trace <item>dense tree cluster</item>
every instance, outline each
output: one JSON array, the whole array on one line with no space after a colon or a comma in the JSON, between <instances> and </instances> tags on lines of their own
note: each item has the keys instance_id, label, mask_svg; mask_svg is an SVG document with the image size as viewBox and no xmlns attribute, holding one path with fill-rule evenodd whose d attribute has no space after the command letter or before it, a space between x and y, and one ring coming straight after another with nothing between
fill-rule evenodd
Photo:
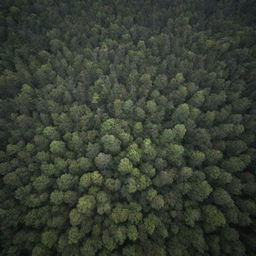
<instances>
[{"instance_id":1,"label":"dense tree cluster","mask_svg":"<svg viewBox=\"0 0 256 256\"><path fill-rule=\"evenodd\" d=\"M7 0L1 2L0 19L0 125L0 202L0 245L1 255L66 256L122 255L127 256L182 256L255 255L256 251L256 148L255 144L256 118L256 96L255 85L256 55L255 2L248 0L239 1L225 0L165 0L161 1L143 0L90 0L86 1L26 0Z\"/></svg>"}]
</instances>

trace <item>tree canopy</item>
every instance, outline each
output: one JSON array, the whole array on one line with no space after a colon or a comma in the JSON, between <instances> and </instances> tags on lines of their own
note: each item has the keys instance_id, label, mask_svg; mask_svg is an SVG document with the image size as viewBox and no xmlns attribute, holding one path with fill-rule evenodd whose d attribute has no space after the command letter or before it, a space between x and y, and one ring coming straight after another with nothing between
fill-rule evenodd
<instances>
[{"instance_id":1,"label":"tree canopy","mask_svg":"<svg viewBox=\"0 0 256 256\"><path fill-rule=\"evenodd\" d=\"M1 1L0 14L0 111L0 254L11 256L81 256L119 256L183 256L256 255L256 143L256 92L255 87L256 71L256 2L252 0L164 0L160 1L146 0L73 0L7 0Z\"/></svg>"}]
</instances>

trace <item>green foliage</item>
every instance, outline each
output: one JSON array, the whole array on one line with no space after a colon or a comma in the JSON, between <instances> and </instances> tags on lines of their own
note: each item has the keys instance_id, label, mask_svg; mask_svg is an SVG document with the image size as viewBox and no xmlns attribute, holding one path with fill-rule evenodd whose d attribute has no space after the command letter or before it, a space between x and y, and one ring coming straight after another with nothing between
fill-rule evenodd
<instances>
[{"instance_id":1,"label":"green foliage","mask_svg":"<svg viewBox=\"0 0 256 256\"><path fill-rule=\"evenodd\" d=\"M91 178L92 184L100 186L101 185L103 181L103 177L102 176L98 171L95 171L91 173Z\"/></svg>"},{"instance_id":2,"label":"green foliage","mask_svg":"<svg viewBox=\"0 0 256 256\"><path fill-rule=\"evenodd\" d=\"M76 0L72 1L19 1L1 1L0 22L0 209L0 255L65 256L120 256L182 256L255 255L256 181L255 165L256 161L255 133L256 125L255 58L256 54L255 25L255 6L253 0L227 1L208 0L162 1L105 1L101 0L89 1Z\"/></svg>"},{"instance_id":3,"label":"green foliage","mask_svg":"<svg viewBox=\"0 0 256 256\"><path fill-rule=\"evenodd\" d=\"M90 195L86 195L82 197L78 200L77 208L80 213L88 215L91 214L91 213L95 206L96 202L94 197Z\"/></svg>"},{"instance_id":4,"label":"green foliage","mask_svg":"<svg viewBox=\"0 0 256 256\"><path fill-rule=\"evenodd\" d=\"M62 191L53 191L50 196L50 202L55 205L59 205L63 203L63 196L64 196Z\"/></svg>"},{"instance_id":5,"label":"green foliage","mask_svg":"<svg viewBox=\"0 0 256 256\"><path fill-rule=\"evenodd\" d=\"M228 207L234 207L234 203L231 197L224 189L219 188L217 189L213 192L213 198L214 202L218 205L220 205Z\"/></svg>"},{"instance_id":6,"label":"green foliage","mask_svg":"<svg viewBox=\"0 0 256 256\"><path fill-rule=\"evenodd\" d=\"M105 182L105 186L111 191L119 191L120 187L121 189L121 184L120 180L117 179L107 178Z\"/></svg>"},{"instance_id":7,"label":"green foliage","mask_svg":"<svg viewBox=\"0 0 256 256\"><path fill-rule=\"evenodd\" d=\"M139 163L141 158L141 150L139 149L137 144L135 143L131 144L128 148L128 151L126 156L135 164Z\"/></svg>"},{"instance_id":8,"label":"green foliage","mask_svg":"<svg viewBox=\"0 0 256 256\"><path fill-rule=\"evenodd\" d=\"M83 174L80 179L80 186L83 188L89 188L91 185L92 184L91 175L90 173L85 173L87 174Z\"/></svg>"},{"instance_id":9,"label":"green foliage","mask_svg":"<svg viewBox=\"0 0 256 256\"><path fill-rule=\"evenodd\" d=\"M204 227L206 232L212 232L216 230L218 228L225 225L226 224L226 220L225 217L222 212L212 205L208 205L203 207L203 211L205 222L205 223Z\"/></svg>"},{"instance_id":10,"label":"green foliage","mask_svg":"<svg viewBox=\"0 0 256 256\"><path fill-rule=\"evenodd\" d=\"M47 231L46 231L42 233L41 239L42 245L43 243L46 247L51 248L54 246L57 241L58 237L57 233L55 231L51 230Z\"/></svg>"},{"instance_id":11,"label":"green foliage","mask_svg":"<svg viewBox=\"0 0 256 256\"><path fill-rule=\"evenodd\" d=\"M146 230L146 232L150 235L152 235L154 232L156 228L159 221L157 217L153 214L149 214L145 219L144 217L144 226Z\"/></svg>"},{"instance_id":12,"label":"green foliage","mask_svg":"<svg viewBox=\"0 0 256 256\"><path fill-rule=\"evenodd\" d=\"M177 107L172 115L172 119L175 124L180 123L186 123L186 122L188 118L190 113L188 104L182 104Z\"/></svg>"},{"instance_id":13,"label":"green foliage","mask_svg":"<svg viewBox=\"0 0 256 256\"><path fill-rule=\"evenodd\" d=\"M207 198L212 191L212 189L208 182L204 180L205 181L192 183L191 188L191 192L190 190L189 197L193 200L198 201L202 201Z\"/></svg>"},{"instance_id":14,"label":"green foliage","mask_svg":"<svg viewBox=\"0 0 256 256\"><path fill-rule=\"evenodd\" d=\"M193 227L195 226L195 222L198 221L199 221L200 217L200 211L201 210L197 209L188 208L184 213L184 217L185 223L189 226Z\"/></svg>"},{"instance_id":15,"label":"green foliage","mask_svg":"<svg viewBox=\"0 0 256 256\"><path fill-rule=\"evenodd\" d=\"M156 155L157 154L153 145L150 139L146 139L143 141L142 150L142 155L144 159L144 160L148 161L153 160L155 159Z\"/></svg>"},{"instance_id":16,"label":"green foliage","mask_svg":"<svg viewBox=\"0 0 256 256\"><path fill-rule=\"evenodd\" d=\"M133 165L132 164L128 158L125 158L121 159L121 160L118 166L118 171L122 174L127 174L131 173L133 169Z\"/></svg>"},{"instance_id":17,"label":"green foliage","mask_svg":"<svg viewBox=\"0 0 256 256\"><path fill-rule=\"evenodd\" d=\"M125 208L120 205L118 205L118 206L114 208L110 216L111 218L116 224L124 222L128 219L129 212L128 209Z\"/></svg>"},{"instance_id":18,"label":"green foliage","mask_svg":"<svg viewBox=\"0 0 256 256\"><path fill-rule=\"evenodd\" d=\"M197 151L195 151L191 153L190 158L190 165L193 167L197 167L202 165L202 164L205 159L205 154L203 152Z\"/></svg>"},{"instance_id":19,"label":"green foliage","mask_svg":"<svg viewBox=\"0 0 256 256\"><path fill-rule=\"evenodd\" d=\"M136 241L138 237L138 233L137 229L135 225L129 225L128 228L127 233L129 240L134 241Z\"/></svg>"},{"instance_id":20,"label":"green foliage","mask_svg":"<svg viewBox=\"0 0 256 256\"><path fill-rule=\"evenodd\" d=\"M107 133L111 134L115 134L115 133L119 128L120 127L118 121L115 119L109 119L105 121L101 126L101 130L102 134L107 134Z\"/></svg>"},{"instance_id":21,"label":"green foliage","mask_svg":"<svg viewBox=\"0 0 256 256\"><path fill-rule=\"evenodd\" d=\"M43 130L43 134L48 138L51 140L54 140L59 139L59 135L55 127L47 126L49 127L47 127Z\"/></svg>"},{"instance_id":22,"label":"green foliage","mask_svg":"<svg viewBox=\"0 0 256 256\"><path fill-rule=\"evenodd\" d=\"M70 174L64 174L62 175L57 179L57 183L58 187L61 191L65 191L72 188L73 186L76 182L76 177L75 177Z\"/></svg>"},{"instance_id":23,"label":"green foliage","mask_svg":"<svg viewBox=\"0 0 256 256\"><path fill-rule=\"evenodd\" d=\"M57 141L55 140L51 142L50 146L50 150L52 153L60 156L64 154L66 149L65 147L65 143L62 141Z\"/></svg>"},{"instance_id":24,"label":"green foliage","mask_svg":"<svg viewBox=\"0 0 256 256\"><path fill-rule=\"evenodd\" d=\"M79 229L75 226L76 227L71 227L68 234L68 243L71 244L77 244L79 241L80 236Z\"/></svg>"},{"instance_id":25,"label":"green foliage","mask_svg":"<svg viewBox=\"0 0 256 256\"><path fill-rule=\"evenodd\" d=\"M174 140L175 136L175 133L173 129L165 129L162 134L161 137L161 141L164 145L164 143L168 144L166 143L170 143Z\"/></svg>"},{"instance_id":26,"label":"green foliage","mask_svg":"<svg viewBox=\"0 0 256 256\"><path fill-rule=\"evenodd\" d=\"M167 158L171 164L172 164L176 166L180 166L182 163L182 158L184 151L184 147L182 145L174 144L170 144L168 147L168 153Z\"/></svg>"},{"instance_id":27,"label":"green foliage","mask_svg":"<svg viewBox=\"0 0 256 256\"><path fill-rule=\"evenodd\" d=\"M109 165L111 161L112 157L111 159L111 155L103 153L99 153L97 157L95 159L95 164L98 169L102 170L106 169Z\"/></svg>"},{"instance_id":28,"label":"green foliage","mask_svg":"<svg viewBox=\"0 0 256 256\"><path fill-rule=\"evenodd\" d=\"M89 159L85 157L82 157L78 159L79 168L83 171L81 172L85 172L89 170L91 166L91 163Z\"/></svg>"},{"instance_id":29,"label":"green foliage","mask_svg":"<svg viewBox=\"0 0 256 256\"><path fill-rule=\"evenodd\" d=\"M105 152L108 153L115 154L119 153L120 149L121 142L112 135L106 135L102 137L101 140L103 144Z\"/></svg>"},{"instance_id":30,"label":"green foliage","mask_svg":"<svg viewBox=\"0 0 256 256\"><path fill-rule=\"evenodd\" d=\"M79 225L82 221L82 214L75 208L71 210L69 216L70 220L70 224L73 226Z\"/></svg>"},{"instance_id":31,"label":"green foliage","mask_svg":"<svg viewBox=\"0 0 256 256\"><path fill-rule=\"evenodd\" d=\"M157 175L153 180L154 185L158 187L162 187L163 186L172 184L175 176L175 174L174 170L169 170L167 171L162 171L158 173L160 174L157 174Z\"/></svg>"}]
</instances>

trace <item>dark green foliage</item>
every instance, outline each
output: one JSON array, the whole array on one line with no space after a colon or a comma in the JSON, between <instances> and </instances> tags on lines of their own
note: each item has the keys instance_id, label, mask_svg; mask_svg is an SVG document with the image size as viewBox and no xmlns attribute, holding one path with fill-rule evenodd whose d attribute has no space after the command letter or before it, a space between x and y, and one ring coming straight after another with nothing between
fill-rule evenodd
<instances>
[{"instance_id":1,"label":"dark green foliage","mask_svg":"<svg viewBox=\"0 0 256 256\"><path fill-rule=\"evenodd\" d=\"M255 65L256 52L255 1L249 0L204 0L120 1L88 0L60 1L52 0L34 1L2 0L0 11L0 200L0 255L21 256L25 255L40 256L119 256L181 256L256 255L256 149L255 145L256 117Z\"/></svg>"}]
</instances>

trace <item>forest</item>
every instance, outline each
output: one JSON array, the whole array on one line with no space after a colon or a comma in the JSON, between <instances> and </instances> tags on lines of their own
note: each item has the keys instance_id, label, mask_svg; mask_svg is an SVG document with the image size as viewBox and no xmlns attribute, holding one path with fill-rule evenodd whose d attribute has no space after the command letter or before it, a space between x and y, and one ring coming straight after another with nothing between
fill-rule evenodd
<instances>
[{"instance_id":1,"label":"forest","mask_svg":"<svg viewBox=\"0 0 256 256\"><path fill-rule=\"evenodd\" d=\"M0 256L193 256L256 256L256 11L256 0L9 0L2 0L0 4Z\"/></svg>"}]
</instances>

